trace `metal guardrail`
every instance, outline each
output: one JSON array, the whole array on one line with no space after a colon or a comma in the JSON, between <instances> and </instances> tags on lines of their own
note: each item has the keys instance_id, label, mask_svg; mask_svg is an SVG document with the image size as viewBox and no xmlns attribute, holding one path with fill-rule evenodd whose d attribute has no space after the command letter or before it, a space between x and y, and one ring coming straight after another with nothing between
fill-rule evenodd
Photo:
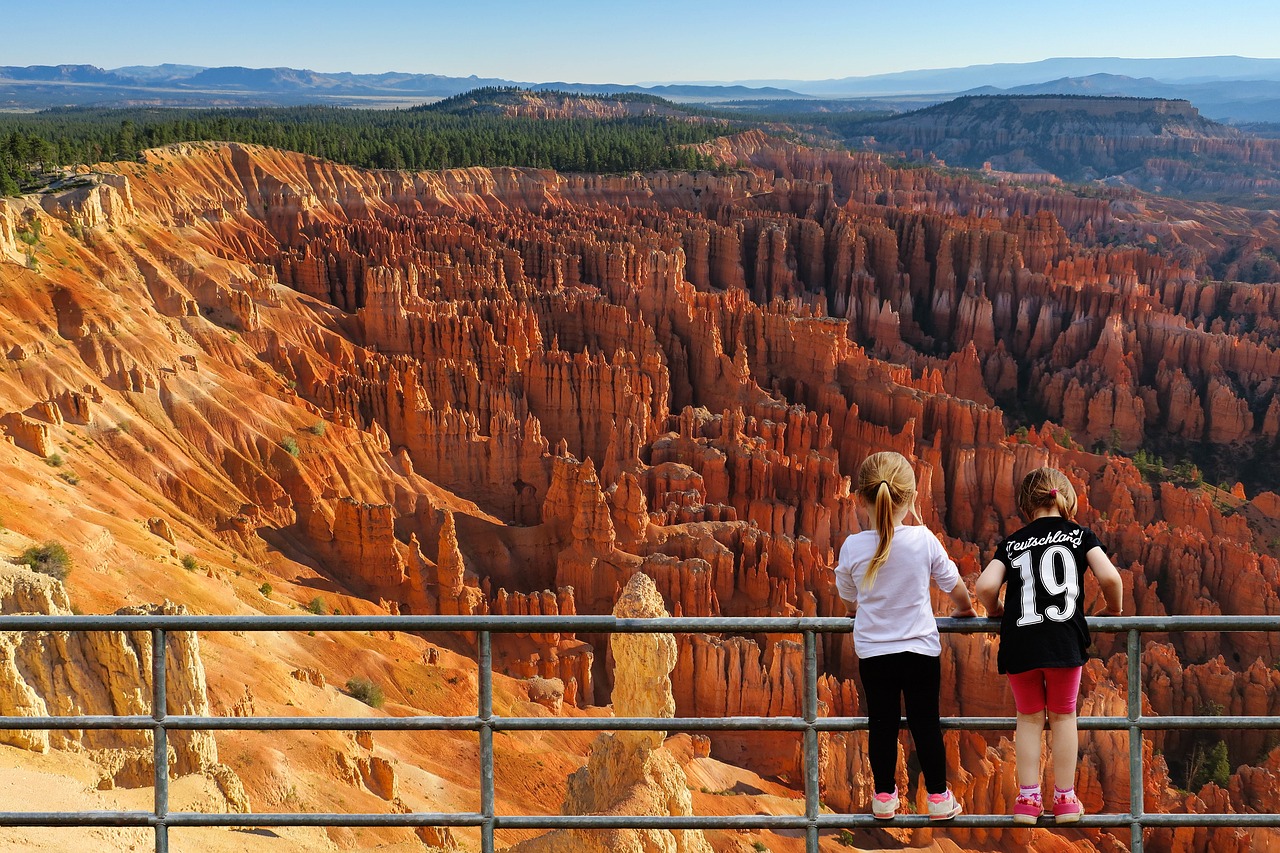
<instances>
[{"instance_id":1,"label":"metal guardrail","mask_svg":"<svg viewBox=\"0 0 1280 853\"><path fill-rule=\"evenodd\" d=\"M495 829L804 829L807 853L817 853L819 830L877 826L916 827L931 825L925 815L903 815L881 822L869 815L822 814L819 799L818 732L866 729L866 717L817 717L817 634L851 631L852 620L844 618L691 618L623 619L607 616L234 616L134 615L76 616L0 615L1 631L151 631L153 643L152 715L121 716L0 717L0 729L53 730L92 729L149 730L153 733L155 776L154 811L0 812L0 827L153 827L156 853L168 853L169 827L287 827L291 826L408 827L429 826L480 827L482 853L493 853ZM277 631L355 632L372 630L476 632L478 639L478 712L476 716L342 717L205 717L167 714L165 651L168 632ZM496 633L801 633L804 639L804 676L801 717L593 718L501 717L493 714L491 634ZM502 731L620 731L624 730L709 731L750 730L802 732L805 814L717 816L498 815L495 810L493 734ZM169 811L168 731L288 730L477 731L480 749L480 811L469 813L286 813L222 814ZM1140 636L1143 632L1280 631L1280 616L1184 616L1180 617L1089 617L1089 626L1096 631L1127 634L1128 697L1126 717L1079 717L1079 729L1128 731L1131 805L1128 813L1084 815L1076 827L1130 828L1131 851L1141 853L1144 827L1280 827L1280 814L1146 814L1143 807L1143 730L1206 729L1280 729L1280 716L1143 716L1141 712ZM947 717L942 722L947 729L1013 730L1013 717ZM991 633L999 630L994 620L939 618L939 630L948 633ZM1011 815L962 815L941 826L975 828L1015 827Z\"/></svg>"}]
</instances>

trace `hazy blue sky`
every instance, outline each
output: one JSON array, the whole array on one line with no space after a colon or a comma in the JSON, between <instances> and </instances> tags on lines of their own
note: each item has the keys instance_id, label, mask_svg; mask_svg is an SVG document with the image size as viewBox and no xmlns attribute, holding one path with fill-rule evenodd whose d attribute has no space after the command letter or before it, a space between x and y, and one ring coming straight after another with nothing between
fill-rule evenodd
<instances>
[{"instance_id":1,"label":"hazy blue sky","mask_svg":"<svg viewBox=\"0 0 1280 853\"><path fill-rule=\"evenodd\" d=\"M1070 0L1049 11L1040 0L846 0L702 2L695 0L516 2L505 0L442 2L402 0L218 0L50 1L6 4L1 65L87 63L107 67L168 62L201 65L290 66L325 71L392 71L502 77L526 81L620 82L768 78L818 79L913 69L1028 61L1057 56L1175 57L1232 54L1259 57L1280 57L1280 3L1275 0Z\"/></svg>"}]
</instances>

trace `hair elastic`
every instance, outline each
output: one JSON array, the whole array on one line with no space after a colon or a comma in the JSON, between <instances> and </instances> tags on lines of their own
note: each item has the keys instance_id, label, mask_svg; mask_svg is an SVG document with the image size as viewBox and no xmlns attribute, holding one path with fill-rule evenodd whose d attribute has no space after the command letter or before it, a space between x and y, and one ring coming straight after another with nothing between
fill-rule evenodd
<instances>
[{"instance_id":1,"label":"hair elastic","mask_svg":"<svg viewBox=\"0 0 1280 853\"><path fill-rule=\"evenodd\" d=\"M1058 488L1054 488L1050 490L1050 495L1055 496L1055 498L1058 494Z\"/></svg>"}]
</instances>

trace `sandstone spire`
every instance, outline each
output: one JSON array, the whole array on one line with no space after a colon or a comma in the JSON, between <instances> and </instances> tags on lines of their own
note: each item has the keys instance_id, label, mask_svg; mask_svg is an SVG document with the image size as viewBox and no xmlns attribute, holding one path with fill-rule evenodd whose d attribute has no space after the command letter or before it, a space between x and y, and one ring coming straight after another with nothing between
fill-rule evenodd
<instances>
[{"instance_id":1,"label":"sandstone spire","mask_svg":"<svg viewBox=\"0 0 1280 853\"><path fill-rule=\"evenodd\" d=\"M692 815L692 803L685 773L663 745L663 732L618 732L599 736L592 746L587 765L570 776L562 814L651 815ZM673 634L614 634L611 643L615 664L615 682L612 697L615 714L620 717L673 717L675 708L669 676L676 664L676 644ZM510 853L709 853L713 850L701 831L635 830L584 831L556 831L509 848ZM669 616L652 578L637 572L628 582L613 611L615 616L627 618L652 618Z\"/></svg>"}]
</instances>

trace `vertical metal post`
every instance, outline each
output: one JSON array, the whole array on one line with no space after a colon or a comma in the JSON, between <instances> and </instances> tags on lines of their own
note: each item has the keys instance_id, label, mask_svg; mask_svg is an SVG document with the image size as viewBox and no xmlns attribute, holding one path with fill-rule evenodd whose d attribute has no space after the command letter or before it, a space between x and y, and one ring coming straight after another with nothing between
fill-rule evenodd
<instances>
[{"instance_id":1,"label":"vertical metal post","mask_svg":"<svg viewBox=\"0 0 1280 853\"><path fill-rule=\"evenodd\" d=\"M809 822L806 828L806 853L819 853L819 839L817 823L820 796L818 732L815 726L818 705L817 692L817 661L816 636L813 631L805 631L804 636L804 670L802 708L804 720L808 724L803 733L803 768L805 779L805 815Z\"/></svg>"},{"instance_id":2,"label":"vertical metal post","mask_svg":"<svg viewBox=\"0 0 1280 853\"><path fill-rule=\"evenodd\" d=\"M152 634L152 665L153 693L152 697L153 739L155 833L155 853L169 853L167 826L169 773L167 732L165 726L167 708L166 663L167 650L166 633L163 629L153 629Z\"/></svg>"},{"instance_id":3,"label":"vertical metal post","mask_svg":"<svg viewBox=\"0 0 1280 853\"><path fill-rule=\"evenodd\" d=\"M480 785L481 812L484 820L482 825L481 848L482 853L494 853L494 817L495 813L493 735L491 720L493 706L492 697L492 663L491 636L489 631L480 631L479 635L478 662L478 697L480 725L479 733Z\"/></svg>"},{"instance_id":4,"label":"vertical metal post","mask_svg":"<svg viewBox=\"0 0 1280 853\"><path fill-rule=\"evenodd\" d=\"M1132 628L1127 635L1127 668L1128 688L1127 707L1129 748L1131 853L1142 853L1143 845L1144 788L1143 736L1139 723L1141 715L1140 631Z\"/></svg>"}]
</instances>

